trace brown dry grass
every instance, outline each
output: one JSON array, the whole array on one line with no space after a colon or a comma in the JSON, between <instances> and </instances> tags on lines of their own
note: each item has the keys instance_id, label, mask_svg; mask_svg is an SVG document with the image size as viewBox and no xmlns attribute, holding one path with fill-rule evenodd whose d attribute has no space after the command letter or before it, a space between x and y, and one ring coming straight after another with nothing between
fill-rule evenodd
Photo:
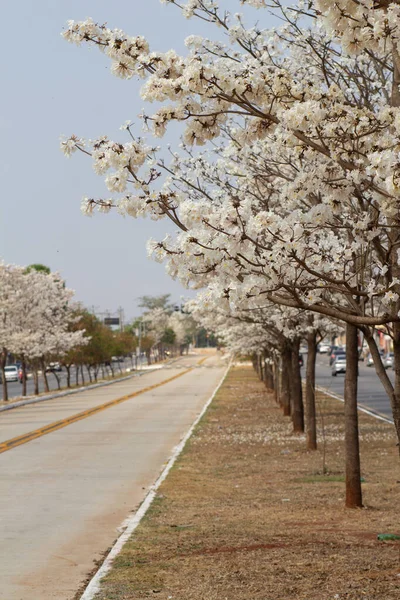
<instances>
[{"instance_id":1,"label":"brown dry grass","mask_svg":"<svg viewBox=\"0 0 400 600\"><path fill-rule=\"evenodd\" d=\"M366 508L362 510L346 510L343 505L343 406L340 402L321 396L318 403L325 420L329 476L322 476L322 448L314 453L305 452L303 436L292 436L290 424L248 366L232 368L213 404L161 489L149 513L115 562L111 572L104 581L98 600L133 600L148 598L180 600L398 600L400 596L399 544L377 542L377 533L399 531L398 514L400 494L398 458L393 427L360 413L364 500Z\"/></svg>"}]
</instances>

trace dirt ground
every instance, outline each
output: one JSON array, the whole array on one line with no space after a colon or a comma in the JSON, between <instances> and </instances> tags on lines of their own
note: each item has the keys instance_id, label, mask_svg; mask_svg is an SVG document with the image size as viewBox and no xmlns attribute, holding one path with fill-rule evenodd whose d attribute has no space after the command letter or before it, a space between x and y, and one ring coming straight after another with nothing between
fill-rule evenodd
<instances>
[{"instance_id":1,"label":"dirt ground","mask_svg":"<svg viewBox=\"0 0 400 600\"><path fill-rule=\"evenodd\" d=\"M400 481L398 450L393 427L361 413L360 422L364 510L344 509L343 456L343 404L320 393L318 399L319 427L319 451L311 453L305 450L304 436L292 435L289 419L282 416L280 409L250 367L241 365L232 368L212 405L162 487L149 513L115 562L112 570L104 581L98 600L129 600L151 598L172 600L400 600L400 542L378 542L378 533L399 533Z\"/></svg>"}]
</instances>

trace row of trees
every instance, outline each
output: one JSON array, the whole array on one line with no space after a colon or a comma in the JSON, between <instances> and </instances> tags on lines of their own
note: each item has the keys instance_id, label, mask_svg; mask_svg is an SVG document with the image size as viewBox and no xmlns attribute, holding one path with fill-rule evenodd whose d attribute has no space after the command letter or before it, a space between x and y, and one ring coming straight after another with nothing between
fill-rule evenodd
<instances>
[{"instance_id":1,"label":"row of trees","mask_svg":"<svg viewBox=\"0 0 400 600\"><path fill-rule=\"evenodd\" d=\"M327 331L331 322L342 323L346 329L347 365L345 388L347 506L361 506L357 417L357 330L363 333L391 403L397 435L400 442L400 81L400 0L308 0L289 6L280 0L244 0L240 3L274 12L284 26L271 30L246 26L242 15L221 10L215 0L162 0L190 18L196 18L225 35L223 40L192 35L186 42L188 54L152 51L143 36L133 37L90 20L69 23L63 35L69 42L94 44L112 60L112 73L127 80L136 75L144 79L141 94L144 100L161 104L152 115L143 115L144 124L155 137L162 137L172 121L183 123L182 143L168 164L158 150L134 133L132 124L125 124L128 141L114 141L103 136L90 143L73 135L61 143L67 157L78 150L92 157L94 170L103 177L113 199L86 197L82 204L84 213L91 215L96 207L104 213L116 206L121 213L135 217L149 215L154 219L166 218L175 225L176 235L149 242L149 252L156 260L165 261L170 275L188 286L208 289L200 298L200 309L226 321L228 338L239 324L241 333L231 343L244 351L249 343L243 327L249 327L256 340L252 348L275 364L278 355L283 375L279 388L283 404L292 411L295 430L301 430L301 386L295 360L299 339L306 334L311 358L320 330ZM395 384L388 378L372 333L380 325L392 337L395 360ZM308 410L311 416L314 391L312 358L307 388ZM289 405L287 386L292 385ZM306 421L312 438L311 420Z\"/></svg>"},{"instance_id":2,"label":"row of trees","mask_svg":"<svg viewBox=\"0 0 400 600\"><path fill-rule=\"evenodd\" d=\"M107 374L114 377L116 369L121 371L120 361L114 358L131 357L132 367L136 366L133 361L137 348L146 354L149 363L164 359L167 354L182 353L191 344L196 325L191 317L170 305L168 295L141 299L141 305L145 310L144 316L123 331L113 331L94 315L73 301L73 291L67 288L61 276L42 265L23 267L0 263L0 366L2 375L3 399L8 401L8 390L5 368L11 357L22 365L22 395L26 396L28 371L32 371L35 395L39 393L39 373L42 374L45 391L49 391L48 364L58 362L66 369L66 387L89 381L97 381L99 374L104 378ZM52 375L56 378L59 389L62 383L57 370L52 369Z\"/></svg>"},{"instance_id":3,"label":"row of trees","mask_svg":"<svg viewBox=\"0 0 400 600\"><path fill-rule=\"evenodd\" d=\"M38 370L40 369L45 373L47 363L52 357L66 354L74 348L85 345L87 341L81 328L74 330L73 324L78 320L72 303L73 291L67 288L60 275L41 268L28 268L0 263L0 367L2 376L3 400L8 401L7 383L4 370L10 353L20 359L23 373L23 392L26 393L26 371L28 362L32 367L35 381L35 389L38 390Z\"/></svg>"},{"instance_id":4,"label":"row of trees","mask_svg":"<svg viewBox=\"0 0 400 600\"><path fill-rule=\"evenodd\" d=\"M143 315L133 323L132 328L134 332L140 339L140 347L146 354L148 365L154 360L162 360L171 355L181 355L189 350L190 345L194 344L197 328L197 324L190 314L186 311L182 305L175 305L170 302L170 293L158 297L144 296L139 299L139 307L143 309Z\"/></svg>"}]
</instances>

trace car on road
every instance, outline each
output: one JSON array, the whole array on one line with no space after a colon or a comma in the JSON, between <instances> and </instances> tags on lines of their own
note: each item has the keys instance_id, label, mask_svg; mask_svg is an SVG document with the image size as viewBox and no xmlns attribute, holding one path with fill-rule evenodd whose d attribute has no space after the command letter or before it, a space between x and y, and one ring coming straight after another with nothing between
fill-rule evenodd
<instances>
[{"instance_id":1,"label":"car on road","mask_svg":"<svg viewBox=\"0 0 400 600\"><path fill-rule=\"evenodd\" d=\"M331 345L327 343L321 342L319 345L318 350L320 354L328 354L331 348Z\"/></svg>"},{"instance_id":2,"label":"car on road","mask_svg":"<svg viewBox=\"0 0 400 600\"><path fill-rule=\"evenodd\" d=\"M299 357L299 366L302 367L303 367L304 363L304 359L302 354L300 352Z\"/></svg>"},{"instance_id":3,"label":"car on road","mask_svg":"<svg viewBox=\"0 0 400 600\"><path fill-rule=\"evenodd\" d=\"M125 359L123 356L112 356L111 359L112 362L115 363L123 363Z\"/></svg>"},{"instance_id":4,"label":"car on road","mask_svg":"<svg viewBox=\"0 0 400 600\"><path fill-rule=\"evenodd\" d=\"M332 346L330 353L329 365L332 366L333 363L335 359L338 354L345 354L345 351L343 347L339 346Z\"/></svg>"},{"instance_id":5,"label":"car on road","mask_svg":"<svg viewBox=\"0 0 400 600\"><path fill-rule=\"evenodd\" d=\"M394 353L387 353L383 358L382 360L383 364L386 369L395 367L394 366Z\"/></svg>"},{"instance_id":6,"label":"car on road","mask_svg":"<svg viewBox=\"0 0 400 600\"><path fill-rule=\"evenodd\" d=\"M7 382L11 382L18 381L18 367L15 365L9 365L4 368L4 370L5 378Z\"/></svg>"},{"instance_id":7,"label":"car on road","mask_svg":"<svg viewBox=\"0 0 400 600\"><path fill-rule=\"evenodd\" d=\"M46 368L46 372L51 372L53 371L60 372L62 371L62 367L59 362L50 362Z\"/></svg>"},{"instance_id":8,"label":"car on road","mask_svg":"<svg viewBox=\"0 0 400 600\"><path fill-rule=\"evenodd\" d=\"M342 353L336 355L332 365L332 376L336 376L339 373L345 373L346 371L346 354Z\"/></svg>"}]
</instances>

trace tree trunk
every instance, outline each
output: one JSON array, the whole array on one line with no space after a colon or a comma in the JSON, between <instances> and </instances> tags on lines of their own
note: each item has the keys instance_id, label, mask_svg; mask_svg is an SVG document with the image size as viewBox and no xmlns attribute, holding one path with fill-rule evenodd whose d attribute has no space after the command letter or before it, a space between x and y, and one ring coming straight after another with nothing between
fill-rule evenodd
<instances>
[{"instance_id":1,"label":"tree trunk","mask_svg":"<svg viewBox=\"0 0 400 600\"><path fill-rule=\"evenodd\" d=\"M291 362L291 352L289 347L285 346L285 347L282 353L282 358L281 389L280 401L283 411L284 416L291 416L291 406L290 389L291 373L292 369Z\"/></svg>"},{"instance_id":2,"label":"tree trunk","mask_svg":"<svg viewBox=\"0 0 400 600\"><path fill-rule=\"evenodd\" d=\"M5 369L7 357L7 351L4 347L1 356L0 365L2 377L2 383L3 401L6 402L9 400L8 395L8 387L5 375Z\"/></svg>"},{"instance_id":3,"label":"tree trunk","mask_svg":"<svg viewBox=\"0 0 400 600\"><path fill-rule=\"evenodd\" d=\"M393 385L383 364L381 356L372 332L370 328L366 327L362 329L374 362L374 368L390 400L391 406L398 442L400 443L400 323L393 323L393 344L394 358L395 384Z\"/></svg>"},{"instance_id":4,"label":"tree trunk","mask_svg":"<svg viewBox=\"0 0 400 600\"><path fill-rule=\"evenodd\" d=\"M26 361L23 355L21 358L22 382L22 395L24 398L27 394L27 376Z\"/></svg>"},{"instance_id":5,"label":"tree trunk","mask_svg":"<svg viewBox=\"0 0 400 600\"><path fill-rule=\"evenodd\" d=\"M80 366L76 365L75 378L76 382L76 386L79 386L79 367Z\"/></svg>"},{"instance_id":6,"label":"tree trunk","mask_svg":"<svg viewBox=\"0 0 400 600\"><path fill-rule=\"evenodd\" d=\"M265 380L265 367L263 354L261 354L258 356L259 366L259 372L260 380L263 381Z\"/></svg>"},{"instance_id":7,"label":"tree trunk","mask_svg":"<svg viewBox=\"0 0 400 600\"><path fill-rule=\"evenodd\" d=\"M277 403L279 398L280 393L279 386L279 377L276 376L279 372L277 369L277 365L275 357L272 366L272 378L273 384L274 398Z\"/></svg>"},{"instance_id":8,"label":"tree trunk","mask_svg":"<svg viewBox=\"0 0 400 600\"><path fill-rule=\"evenodd\" d=\"M306 381L306 425L307 447L308 450L317 450L316 410L315 397L315 377L317 348L316 345L316 332L309 332L307 336L308 351L307 356Z\"/></svg>"},{"instance_id":9,"label":"tree trunk","mask_svg":"<svg viewBox=\"0 0 400 600\"><path fill-rule=\"evenodd\" d=\"M400 444L400 323L393 323L393 333L394 331L393 340L394 362L395 378L394 389L391 398L390 397L391 403L393 418L397 434L398 444Z\"/></svg>"},{"instance_id":10,"label":"tree trunk","mask_svg":"<svg viewBox=\"0 0 400 600\"><path fill-rule=\"evenodd\" d=\"M57 389L60 390L61 388L60 383L60 379L58 375L55 370L52 370L52 374L53 374L56 380L57 385Z\"/></svg>"},{"instance_id":11,"label":"tree trunk","mask_svg":"<svg viewBox=\"0 0 400 600\"><path fill-rule=\"evenodd\" d=\"M70 365L66 365L67 377L67 381L66 379L67 384L67 388L70 388L71 386L71 376L70 369L71 369Z\"/></svg>"},{"instance_id":12,"label":"tree trunk","mask_svg":"<svg viewBox=\"0 0 400 600\"><path fill-rule=\"evenodd\" d=\"M346 480L346 507L351 508L362 507L361 474L359 447L358 414L357 403L358 369L358 342L357 327L348 323L346 325L346 369L344 394L345 404L345 446Z\"/></svg>"},{"instance_id":13,"label":"tree trunk","mask_svg":"<svg viewBox=\"0 0 400 600\"><path fill-rule=\"evenodd\" d=\"M50 391L48 381L46 370L46 367L44 358L42 359L41 360L41 365L43 377L45 393Z\"/></svg>"},{"instance_id":14,"label":"tree trunk","mask_svg":"<svg viewBox=\"0 0 400 600\"><path fill-rule=\"evenodd\" d=\"M292 343L291 355L292 361L292 370L290 383L291 387L291 397L292 411L293 431L296 433L300 433L304 432L304 410L302 394L301 370L299 362L299 354L300 340L298 339Z\"/></svg>"},{"instance_id":15,"label":"tree trunk","mask_svg":"<svg viewBox=\"0 0 400 600\"><path fill-rule=\"evenodd\" d=\"M33 371L34 385L34 393L35 395L39 395L39 380L38 371L36 367L35 367Z\"/></svg>"},{"instance_id":16,"label":"tree trunk","mask_svg":"<svg viewBox=\"0 0 400 600\"><path fill-rule=\"evenodd\" d=\"M85 384L84 371L83 365L81 365L80 369L82 384L83 385Z\"/></svg>"}]
</instances>

